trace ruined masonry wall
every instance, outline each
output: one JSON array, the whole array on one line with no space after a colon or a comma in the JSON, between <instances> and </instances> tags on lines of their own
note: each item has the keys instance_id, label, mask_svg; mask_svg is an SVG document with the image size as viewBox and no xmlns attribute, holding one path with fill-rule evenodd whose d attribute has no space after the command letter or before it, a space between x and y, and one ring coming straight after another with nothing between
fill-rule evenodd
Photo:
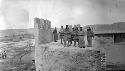
<instances>
[{"instance_id":1,"label":"ruined masonry wall","mask_svg":"<svg viewBox=\"0 0 125 71\"><path fill-rule=\"evenodd\" d=\"M40 44L49 43L53 41L53 34L51 30L51 22L49 20L39 19L40 18L36 18L34 19L34 23L35 27L34 25L35 29L35 35L34 33L36 41L39 45Z\"/></svg>"}]
</instances>

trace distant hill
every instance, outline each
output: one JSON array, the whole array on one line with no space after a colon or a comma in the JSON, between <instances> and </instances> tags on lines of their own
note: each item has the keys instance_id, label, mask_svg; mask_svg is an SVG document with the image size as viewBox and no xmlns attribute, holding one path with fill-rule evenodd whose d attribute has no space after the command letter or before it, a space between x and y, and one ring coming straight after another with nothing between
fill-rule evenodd
<instances>
[{"instance_id":1,"label":"distant hill","mask_svg":"<svg viewBox=\"0 0 125 71\"><path fill-rule=\"evenodd\" d=\"M32 28L28 29L10 29L4 30L0 30L0 42L7 41L17 41L15 42L22 41L28 39L33 39L34 37L34 29Z\"/></svg>"},{"instance_id":2,"label":"distant hill","mask_svg":"<svg viewBox=\"0 0 125 71\"><path fill-rule=\"evenodd\" d=\"M34 32L35 32L34 28L31 28L27 29L12 29L0 30L0 41L19 41L27 39L34 39ZM55 28L51 28L52 32L54 29ZM59 28L56 29L59 30ZM59 32L59 31L58 30L58 32Z\"/></svg>"},{"instance_id":3,"label":"distant hill","mask_svg":"<svg viewBox=\"0 0 125 71\"><path fill-rule=\"evenodd\" d=\"M31 29L10 29L4 30L0 30L0 37L9 36L22 34L32 34L33 36L34 32L34 28L29 28Z\"/></svg>"}]
</instances>

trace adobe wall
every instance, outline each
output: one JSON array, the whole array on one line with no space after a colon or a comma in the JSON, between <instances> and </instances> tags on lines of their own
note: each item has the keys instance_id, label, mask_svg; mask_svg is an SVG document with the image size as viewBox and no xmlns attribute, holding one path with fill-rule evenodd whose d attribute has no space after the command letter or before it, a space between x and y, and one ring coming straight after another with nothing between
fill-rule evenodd
<instances>
[{"instance_id":1,"label":"adobe wall","mask_svg":"<svg viewBox=\"0 0 125 71\"><path fill-rule=\"evenodd\" d=\"M124 57L125 51L125 47L124 49L125 45L125 42L118 43L114 43L112 38L106 39L108 38L102 38L104 37L100 38L96 37L93 39L93 45L94 47L103 48L105 49L106 59L107 64L121 65L125 65L125 55Z\"/></svg>"},{"instance_id":2,"label":"adobe wall","mask_svg":"<svg viewBox=\"0 0 125 71\"><path fill-rule=\"evenodd\" d=\"M35 34L34 33L36 41L39 45L40 44L49 43L53 41L53 34L51 30L51 22L48 20L46 20L38 18L34 18L34 22L35 32L34 30Z\"/></svg>"}]
</instances>

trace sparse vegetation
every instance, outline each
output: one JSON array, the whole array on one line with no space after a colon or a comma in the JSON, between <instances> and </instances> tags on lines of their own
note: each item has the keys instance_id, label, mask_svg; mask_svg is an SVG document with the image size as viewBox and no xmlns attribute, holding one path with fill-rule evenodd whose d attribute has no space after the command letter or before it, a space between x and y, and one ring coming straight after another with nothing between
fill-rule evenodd
<instances>
[{"instance_id":1,"label":"sparse vegetation","mask_svg":"<svg viewBox=\"0 0 125 71\"><path fill-rule=\"evenodd\" d=\"M27 40L29 41L20 42L13 44L8 45L8 47L6 47L7 51L7 55L8 54L6 61L5 59L3 63L2 61L3 69L3 71L23 71L20 69L26 69L24 70L31 68L29 67L33 64L31 63L26 63L21 59L28 54L31 54L32 53L32 49L34 48L33 42L32 44L31 40ZM17 45L18 46L13 46L13 45ZM24 45L25 46L20 46L20 45ZM11 48L7 48L10 47L11 46Z\"/></svg>"}]
</instances>

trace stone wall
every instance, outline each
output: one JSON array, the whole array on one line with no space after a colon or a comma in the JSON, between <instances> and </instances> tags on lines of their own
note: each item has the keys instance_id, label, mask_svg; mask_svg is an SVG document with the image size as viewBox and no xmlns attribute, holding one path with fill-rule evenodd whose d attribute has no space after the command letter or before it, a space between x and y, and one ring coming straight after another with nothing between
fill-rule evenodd
<instances>
[{"instance_id":1,"label":"stone wall","mask_svg":"<svg viewBox=\"0 0 125 71\"><path fill-rule=\"evenodd\" d=\"M93 40L93 46L96 47L103 49L105 49L106 59L107 66L108 65L113 65L111 64L116 65L125 65L125 55L124 57L125 51L125 47L124 49L125 43L118 43L118 44L113 42L113 41L112 37L106 38L101 37L99 38L100 37L95 37Z\"/></svg>"},{"instance_id":2,"label":"stone wall","mask_svg":"<svg viewBox=\"0 0 125 71\"><path fill-rule=\"evenodd\" d=\"M35 32L34 30L35 34L34 33L36 41L37 42L39 43L37 44L42 44L52 42L53 39L53 35L51 29L51 22L48 20L46 20L38 18L34 18L34 22Z\"/></svg>"}]
</instances>

